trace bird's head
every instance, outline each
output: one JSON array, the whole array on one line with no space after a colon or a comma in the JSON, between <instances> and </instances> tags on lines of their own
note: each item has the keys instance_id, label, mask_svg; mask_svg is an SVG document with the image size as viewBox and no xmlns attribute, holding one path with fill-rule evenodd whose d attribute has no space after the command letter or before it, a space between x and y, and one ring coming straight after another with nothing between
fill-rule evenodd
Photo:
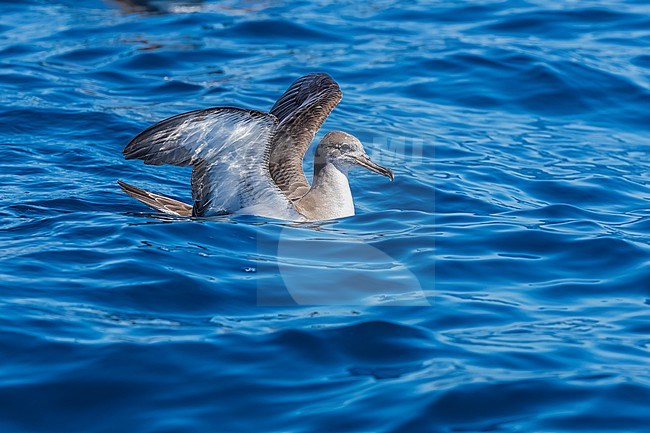
<instances>
[{"instance_id":1,"label":"bird's head","mask_svg":"<svg viewBox=\"0 0 650 433\"><path fill-rule=\"evenodd\" d=\"M362 144L357 138L350 134L339 131L333 131L326 134L317 146L315 157L315 172L327 163L331 163L345 172L356 166L362 167L379 174L389 177L392 182L394 176L393 171L372 161L366 153Z\"/></svg>"}]
</instances>

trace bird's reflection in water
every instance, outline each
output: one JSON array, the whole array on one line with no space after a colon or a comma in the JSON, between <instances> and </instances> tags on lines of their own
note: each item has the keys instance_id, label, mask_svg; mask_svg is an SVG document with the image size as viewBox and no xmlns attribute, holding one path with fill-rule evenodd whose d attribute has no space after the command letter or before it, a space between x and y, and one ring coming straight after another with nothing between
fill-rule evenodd
<instances>
[{"instance_id":1,"label":"bird's reflection in water","mask_svg":"<svg viewBox=\"0 0 650 433\"><path fill-rule=\"evenodd\" d=\"M120 8L122 12L128 14L133 13L159 15L174 13L176 8L194 8L198 10L203 3L203 0L170 1L161 0L108 0L108 3L113 4L117 4Z\"/></svg>"},{"instance_id":2,"label":"bird's reflection in water","mask_svg":"<svg viewBox=\"0 0 650 433\"><path fill-rule=\"evenodd\" d=\"M129 14L134 13L148 15L159 15L179 13L204 12L219 12L231 15L242 15L252 13L269 7L270 3L266 1L252 0L238 0L217 4L206 5L203 0L186 0L182 1L166 0L106 0L110 4L117 4L124 14Z\"/></svg>"}]
</instances>

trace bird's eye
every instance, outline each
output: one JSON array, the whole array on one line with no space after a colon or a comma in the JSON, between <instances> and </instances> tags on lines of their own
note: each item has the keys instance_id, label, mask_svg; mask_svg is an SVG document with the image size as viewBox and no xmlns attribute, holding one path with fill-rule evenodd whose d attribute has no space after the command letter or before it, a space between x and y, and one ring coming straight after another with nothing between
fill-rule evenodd
<instances>
[{"instance_id":1,"label":"bird's eye","mask_svg":"<svg viewBox=\"0 0 650 433\"><path fill-rule=\"evenodd\" d=\"M345 145L345 144L341 146L340 149L342 153L347 153L351 151L351 147L349 145Z\"/></svg>"}]
</instances>

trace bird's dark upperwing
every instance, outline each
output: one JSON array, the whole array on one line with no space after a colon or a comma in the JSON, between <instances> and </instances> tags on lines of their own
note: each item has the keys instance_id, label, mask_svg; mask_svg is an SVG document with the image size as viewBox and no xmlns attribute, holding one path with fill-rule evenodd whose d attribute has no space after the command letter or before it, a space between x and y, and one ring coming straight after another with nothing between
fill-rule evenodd
<instances>
[{"instance_id":1,"label":"bird's dark upperwing","mask_svg":"<svg viewBox=\"0 0 650 433\"><path fill-rule=\"evenodd\" d=\"M271 143L269 162L269 171L274 182L287 197L292 200L300 198L310 189L302 167L302 162L306 151L317 132L331 111L341 100L342 94L338 84L327 74L320 73L306 75L296 80L278 100L269 112L280 121Z\"/></svg>"}]
</instances>

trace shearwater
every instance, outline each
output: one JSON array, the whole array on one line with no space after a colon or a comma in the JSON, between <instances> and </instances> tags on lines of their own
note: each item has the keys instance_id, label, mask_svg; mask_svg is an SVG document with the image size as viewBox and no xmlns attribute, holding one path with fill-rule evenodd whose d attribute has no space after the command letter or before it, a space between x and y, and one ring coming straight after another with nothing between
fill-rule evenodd
<instances>
[{"instance_id":1,"label":"shearwater","mask_svg":"<svg viewBox=\"0 0 650 433\"><path fill-rule=\"evenodd\" d=\"M320 73L306 75L296 80L278 100L268 113L233 107L217 107L193 111L177 115L150 126L130 141L123 151L126 159L142 159L145 164L157 165L168 164L192 167L191 187L193 201L192 205L118 181L122 189L129 195L162 212L173 215L202 217L229 213L246 214L293 221L312 221L334 219L354 215L354 204L348 180L349 169L359 166L393 179L393 171L371 161L359 139L347 133L338 131L328 132L316 147L312 185L308 183L302 167L304 155L319 128L343 96L338 85L328 74Z\"/></svg>"}]
</instances>

